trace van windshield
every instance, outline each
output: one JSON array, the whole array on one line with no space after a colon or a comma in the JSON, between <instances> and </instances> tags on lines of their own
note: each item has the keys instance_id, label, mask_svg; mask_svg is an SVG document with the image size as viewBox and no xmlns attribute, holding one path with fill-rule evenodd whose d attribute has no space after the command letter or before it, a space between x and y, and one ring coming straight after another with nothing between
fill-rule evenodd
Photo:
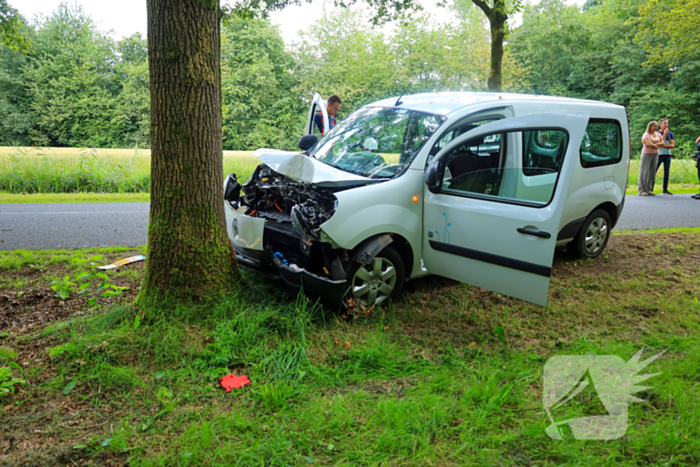
<instances>
[{"instance_id":1,"label":"van windshield","mask_svg":"<svg viewBox=\"0 0 700 467\"><path fill-rule=\"evenodd\" d=\"M410 164L423 145L447 118L441 116L403 109L375 107L366 107L353 113L335 127L313 149L311 155L320 161L344 171L372 178L393 178L401 174Z\"/></svg>"}]
</instances>

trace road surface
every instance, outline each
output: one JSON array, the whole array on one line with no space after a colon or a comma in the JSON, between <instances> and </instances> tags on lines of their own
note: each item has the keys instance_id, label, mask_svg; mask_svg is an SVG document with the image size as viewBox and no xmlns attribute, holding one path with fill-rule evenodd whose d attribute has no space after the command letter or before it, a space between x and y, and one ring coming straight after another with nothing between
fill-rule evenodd
<instances>
[{"instance_id":1,"label":"road surface","mask_svg":"<svg viewBox=\"0 0 700 467\"><path fill-rule=\"evenodd\" d=\"M0 204L0 250L33 249L64 249L115 246L132 246L146 245L149 207L149 203L82 203L60 204Z\"/></svg>"},{"instance_id":2,"label":"road surface","mask_svg":"<svg viewBox=\"0 0 700 467\"><path fill-rule=\"evenodd\" d=\"M33 249L60 249L114 246L137 246L146 245L149 203L77 203L73 204L0 204L0 250ZM616 230L681 227L700 227L700 200L691 199L689 195L642 197L626 196L626 204Z\"/></svg>"}]
</instances>

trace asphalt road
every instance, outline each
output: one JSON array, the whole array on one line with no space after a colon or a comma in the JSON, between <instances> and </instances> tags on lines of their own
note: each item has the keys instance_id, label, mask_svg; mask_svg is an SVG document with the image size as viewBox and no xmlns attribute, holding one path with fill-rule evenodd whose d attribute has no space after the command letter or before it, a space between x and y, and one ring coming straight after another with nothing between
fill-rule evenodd
<instances>
[{"instance_id":1,"label":"asphalt road","mask_svg":"<svg viewBox=\"0 0 700 467\"><path fill-rule=\"evenodd\" d=\"M137 246L146 245L149 208L149 203L76 203L72 204L0 204L0 250L33 249L63 249L114 246Z\"/></svg>"},{"instance_id":2,"label":"asphalt road","mask_svg":"<svg viewBox=\"0 0 700 467\"><path fill-rule=\"evenodd\" d=\"M61 249L112 246L138 246L146 244L149 203L82 203L78 204L0 204L0 250L31 249ZM652 197L627 196L624 210L616 229L636 229L682 227L700 227L700 200L691 199L690 195L658 196Z\"/></svg>"}]
</instances>

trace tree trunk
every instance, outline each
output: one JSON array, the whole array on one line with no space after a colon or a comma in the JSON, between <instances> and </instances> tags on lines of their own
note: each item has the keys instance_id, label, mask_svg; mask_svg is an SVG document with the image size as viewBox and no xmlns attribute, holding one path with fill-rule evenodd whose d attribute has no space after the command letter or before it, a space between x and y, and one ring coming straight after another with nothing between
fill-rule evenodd
<instances>
[{"instance_id":1,"label":"tree trunk","mask_svg":"<svg viewBox=\"0 0 700 467\"><path fill-rule=\"evenodd\" d=\"M137 304L144 307L156 307L164 300L196 300L223 293L235 284L238 278L235 259L226 231L223 204L223 170L220 67L220 12L218 0L148 0L148 51L150 75L152 157L151 168L151 200L146 268Z\"/></svg>"},{"instance_id":2,"label":"tree trunk","mask_svg":"<svg viewBox=\"0 0 700 467\"><path fill-rule=\"evenodd\" d=\"M490 92L502 92L502 62L504 53L503 44L504 44L505 32L506 15L493 12L489 19L491 34L491 50L490 73L488 80L488 86Z\"/></svg>"},{"instance_id":3,"label":"tree trunk","mask_svg":"<svg viewBox=\"0 0 700 467\"><path fill-rule=\"evenodd\" d=\"M487 82L489 91L494 92L502 92L502 61L504 52L503 47L506 32L505 27L508 16L506 12L505 0L493 0L493 6L491 6L484 0L472 0L473 3L481 9L489 21L491 36L491 51L490 72L489 77Z\"/></svg>"}]
</instances>

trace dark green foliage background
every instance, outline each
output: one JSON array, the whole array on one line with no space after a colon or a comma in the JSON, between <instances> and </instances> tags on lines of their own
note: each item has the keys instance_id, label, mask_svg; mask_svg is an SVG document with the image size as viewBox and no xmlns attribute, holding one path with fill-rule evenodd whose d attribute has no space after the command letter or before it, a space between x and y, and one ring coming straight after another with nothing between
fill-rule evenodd
<instances>
[{"instance_id":1,"label":"dark green foliage background","mask_svg":"<svg viewBox=\"0 0 700 467\"><path fill-rule=\"evenodd\" d=\"M293 44L285 45L278 29L265 20L225 17L222 30L222 82L224 150L250 150L260 147L295 148L307 116L309 101L314 92L342 96L341 118L360 106L382 98L417 92L457 90L485 91L488 74L489 36L485 18L469 1L455 0L445 6L455 19L451 24L440 24L417 12L404 12L390 33L372 25L371 18L352 9L331 9L319 22L309 25ZM521 23L509 31L504 60L504 88L509 91L595 99L627 106L634 154L648 121L669 117L679 145L678 156L693 154L695 137L699 136L700 61L693 49L678 51L671 64L663 53L670 31L660 31L645 13L643 0L590 0L580 9L561 0L542 0L539 4L525 6ZM126 148L150 148L149 82L146 40L138 34L116 41L98 28L79 6L62 4L55 12L30 24L20 17L17 30L29 48L0 44L0 145ZM687 21L699 21L700 15L690 15Z\"/></svg>"}]
</instances>

